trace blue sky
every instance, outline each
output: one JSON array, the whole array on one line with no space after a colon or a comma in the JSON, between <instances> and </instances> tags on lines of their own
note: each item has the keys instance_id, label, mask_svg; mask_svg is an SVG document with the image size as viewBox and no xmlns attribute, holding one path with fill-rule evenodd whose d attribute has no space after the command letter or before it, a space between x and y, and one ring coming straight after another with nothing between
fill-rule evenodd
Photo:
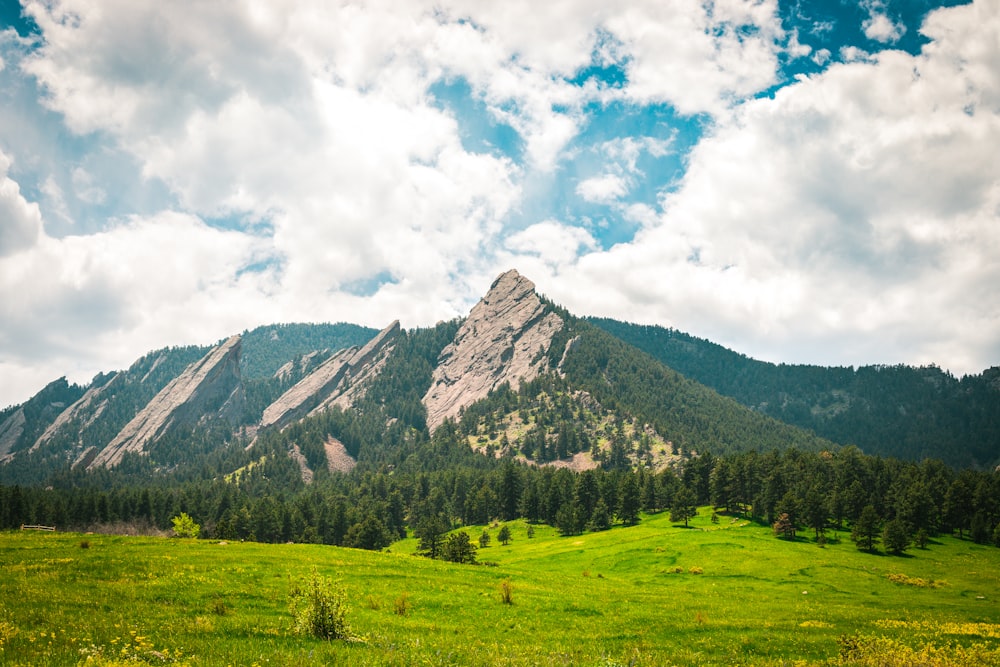
<instances>
[{"instance_id":1,"label":"blue sky","mask_svg":"<svg viewBox=\"0 0 1000 667\"><path fill-rule=\"evenodd\" d=\"M832 365L883 363L937 364L960 375L1000 364L1000 165L993 154L1000 143L1000 9L995 2L717 0L713 2L477 2L265 3L137 2L131 0L0 2L0 388L0 406L20 402L61 374L81 382L163 345L213 342L233 332L275 321L348 321L380 327L397 317L410 328L465 314L497 274L513 266L573 312L676 327L764 360Z\"/></svg>"}]
</instances>

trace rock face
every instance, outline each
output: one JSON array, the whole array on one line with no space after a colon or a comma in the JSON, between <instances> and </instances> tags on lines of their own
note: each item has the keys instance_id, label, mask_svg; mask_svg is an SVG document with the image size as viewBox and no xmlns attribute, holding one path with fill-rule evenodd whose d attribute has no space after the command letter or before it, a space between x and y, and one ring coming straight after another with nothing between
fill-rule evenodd
<instances>
[{"instance_id":1,"label":"rock face","mask_svg":"<svg viewBox=\"0 0 1000 667\"><path fill-rule=\"evenodd\" d=\"M26 422L23 406L21 407L0 424L0 461L4 460L23 433Z\"/></svg>"},{"instance_id":2,"label":"rock face","mask_svg":"<svg viewBox=\"0 0 1000 667\"><path fill-rule=\"evenodd\" d=\"M195 422L205 414L214 412L224 405L230 411L241 402L241 391L239 363L242 338L236 334L214 348L200 360L190 365L154 397L89 464L88 468L103 466L112 467L118 464L126 452L143 452L148 444L155 441L176 425Z\"/></svg>"},{"instance_id":3,"label":"rock face","mask_svg":"<svg viewBox=\"0 0 1000 667\"><path fill-rule=\"evenodd\" d=\"M324 410L335 404L348 406L360 397L367 382L380 369L400 332L399 322L395 321L361 348L353 347L340 351L319 365L316 369L286 391L283 395L265 409L260 424L261 428L275 427L280 428L309 414Z\"/></svg>"},{"instance_id":4,"label":"rock face","mask_svg":"<svg viewBox=\"0 0 1000 667\"><path fill-rule=\"evenodd\" d=\"M428 415L428 426L433 430L446 419L457 417L462 408L484 398L494 389L506 382L516 390L522 382L532 380L548 367L547 353L553 337L565 324L555 312L549 312L535 291L533 283L513 269L497 278L488 292L472 310L452 341L442 352L432 378L432 384L423 399Z\"/></svg>"},{"instance_id":5,"label":"rock face","mask_svg":"<svg viewBox=\"0 0 1000 667\"><path fill-rule=\"evenodd\" d=\"M83 396L63 411L52 424L50 424L32 446L30 451L35 451L55 436L57 432L74 420L83 418L86 414L90 414L89 420L81 426L81 430L86 428L100 417L106 404L103 395L107 390L116 386L124 377L124 373L117 373L112 379L103 385L90 387Z\"/></svg>"}]
</instances>

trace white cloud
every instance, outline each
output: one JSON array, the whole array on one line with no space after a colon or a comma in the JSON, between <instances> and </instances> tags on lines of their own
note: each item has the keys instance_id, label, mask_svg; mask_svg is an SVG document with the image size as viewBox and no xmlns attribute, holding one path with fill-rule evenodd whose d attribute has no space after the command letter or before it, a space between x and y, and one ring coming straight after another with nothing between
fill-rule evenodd
<instances>
[{"instance_id":1,"label":"white cloud","mask_svg":"<svg viewBox=\"0 0 1000 667\"><path fill-rule=\"evenodd\" d=\"M976 372L995 362L1000 331L1000 309L991 294L1000 280L1000 166L994 154L1000 139L1000 58L1000 10L986 2L934 12L923 29L933 40L918 57L891 50L873 56L871 61L841 64L781 89L773 98L749 101L694 149L680 190L666 197L660 223L640 231L633 242L581 258L572 270L563 271L552 296L576 310L672 324L724 342L741 340L742 351L776 359L848 364L881 362L938 363L959 372Z\"/></svg>"},{"instance_id":2,"label":"white cloud","mask_svg":"<svg viewBox=\"0 0 1000 667\"><path fill-rule=\"evenodd\" d=\"M607 174L584 180L577 185L576 193L586 201L601 204L610 204L626 195L629 189L627 181L622 177L612 174Z\"/></svg>"},{"instance_id":3,"label":"white cloud","mask_svg":"<svg viewBox=\"0 0 1000 667\"><path fill-rule=\"evenodd\" d=\"M0 150L0 258L20 252L32 247L37 241L42 231L42 222L40 213L37 205L26 201L22 195L18 183L7 176L11 165L10 159Z\"/></svg>"},{"instance_id":4,"label":"white cloud","mask_svg":"<svg viewBox=\"0 0 1000 667\"><path fill-rule=\"evenodd\" d=\"M534 280L539 280L543 276L555 275L570 268L580 256L596 249L597 244L594 238L585 230L575 226L566 225L554 220L548 220L535 224L509 237L505 243L505 251L500 252L498 258L498 266L516 267L525 275Z\"/></svg>"},{"instance_id":5,"label":"white cloud","mask_svg":"<svg viewBox=\"0 0 1000 667\"><path fill-rule=\"evenodd\" d=\"M670 323L727 341L746 329L760 351L845 340L842 359L923 360L962 364L998 339L988 308L996 255L997 175L992 155L1000 106L996 8L986 2L934 12L922 29L931 40L920 56L844 49L841 63L757 101L753 96L777 83L781 52L805 58L809 49L783 30L775 0L509 2L460 0L334 4L318 1L136 3L130 0L31 0L25 6L45 37L32 47L4 33L4 82L32 81L10 95L44 94L45 117L31 130L32 113L0 108L0 139L10 157L37 175L32 187L4 161L0 178L0 376L26 378L37 359L50 359L51 376L119 367L153 346L214 340L257 323L294 320L347 320L378 326L397 316L411 327L462 314L497 273L513 264L573 310ZM634 136L574 147L601 105L670 105L677 114L707 114L706 135L686 160L687 176L679 185L642 172L642 155L663 156L675 149L670 141ZM603 252L593 234L565 221L526 219L509 228L535 178L576 188L576 195L639 227L635 241ZM462 79L494 118L512 126L524 142L522 162L463 147L460 112L437 108L433 84ZM97 156L135 167L134 184L156 184L156 206L114 209L108 222L75 220L83 204L113 209L128 191ZM625 68L622 85L569 82L592 64ZM666 186L659 210L627 200L630 192ZM570 148L602 162L588 172L565 169ZM374 276L389 277L368 297L349 292ZM87 160L53 145L91 145ZM896 343L887 359L868 340ZM831 54L822 49L810 55L825 67ZM872 35L892 36L883 25L871 24ZM51 132L60 121L75 134ZM61 164L46 174L44 160Z\"/></svg>"},{"instance_id":6,"label":"white cloud","mask_svg":"<svg viewBox=\"0 0 1000 667\"><path fill-rule=\"evenodd\" d=\"M894 21L889 17L886 11L886 2L882 0L862 0L861 7L868 12L868 17L863 21L862 28L866 37L871 40L883 43L895 43L905 34L906 28L903 23Z\"/></svg>"}]
</instances>

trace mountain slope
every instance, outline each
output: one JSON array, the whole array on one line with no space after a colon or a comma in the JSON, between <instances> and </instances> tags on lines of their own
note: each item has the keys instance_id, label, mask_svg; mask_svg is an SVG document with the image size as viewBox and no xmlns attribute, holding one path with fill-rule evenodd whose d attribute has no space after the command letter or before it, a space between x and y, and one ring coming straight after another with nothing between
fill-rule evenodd
<instances>
[{"instance_id":1,"label":"mountain slope","mask_svg":"<svg viewBox=\"0 0 1000 667\"><path fill-rule=\"evenodd\" d=\"M663 327L630 324L602 318L589 318L590 322L687 376L762 413L843 444L855 444L868 453L909 459L938 458L953 466L992 467L1000 463L1000 367L958 379L935 367L871 366L856 368L831 368L802 365L778 365L754 360L705 340Z\"/></svg>"}]
</instances>

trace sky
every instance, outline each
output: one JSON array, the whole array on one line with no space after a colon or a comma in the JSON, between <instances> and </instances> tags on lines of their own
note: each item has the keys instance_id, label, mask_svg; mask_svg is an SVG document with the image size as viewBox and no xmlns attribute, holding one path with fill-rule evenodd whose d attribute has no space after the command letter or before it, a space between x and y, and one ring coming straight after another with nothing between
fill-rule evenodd
<instances>
[{"instance_id":1,"label":"sky","mask_svg":"<svg viewBox=\"0 0 1000 667\"><path fill-rule=\"evenodd\" d=\"M231 334L274 322L351 322L380 328L397 318L410 329L465 315L499 273L515 267L545 295L575 313L673 327L766 361L828 365L934 364L959 376L1000 364L1000 1L960 3L925 0L641 0L630 1L317 0L0 0L0 407L21 402L58 377L86 384L97 372L121 369L149 350L171 345L210 344Z\"/></svg>"}]
</instances>

